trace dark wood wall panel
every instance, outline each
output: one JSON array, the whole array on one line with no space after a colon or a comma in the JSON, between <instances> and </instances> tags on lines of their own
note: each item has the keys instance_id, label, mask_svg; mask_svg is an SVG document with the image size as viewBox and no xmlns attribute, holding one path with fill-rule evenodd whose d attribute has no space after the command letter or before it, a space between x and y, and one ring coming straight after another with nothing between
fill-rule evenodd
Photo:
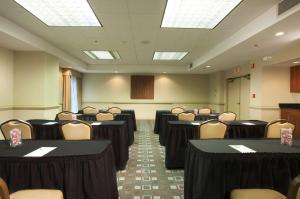
<instances>
[{"instance_id":1,"label":"dark wood wall panel","mask_svg":"<svg viewBox=\"0 0 300 199\"><path fill-rule=\"evenodd\" d=\"M131 99L154 99L154 76L131 76Z\"/></svg>"}]
</instances>

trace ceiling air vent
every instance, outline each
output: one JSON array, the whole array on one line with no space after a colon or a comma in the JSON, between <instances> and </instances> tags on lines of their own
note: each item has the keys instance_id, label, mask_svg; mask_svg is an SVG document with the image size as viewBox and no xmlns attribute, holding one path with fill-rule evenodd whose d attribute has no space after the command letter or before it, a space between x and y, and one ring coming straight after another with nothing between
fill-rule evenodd
<instances>
[{"instance_id":1,"label":"ceiling air vent","mask_svg":"<svg viewBox=\"0 0 300 199\"><path fill-rule=\"evenodd\" d=\"M285 0L281 1L278 5L278 15L279 15L285 12L299 3L300 3L300 0Z\"/></svg>"}]
</instances>

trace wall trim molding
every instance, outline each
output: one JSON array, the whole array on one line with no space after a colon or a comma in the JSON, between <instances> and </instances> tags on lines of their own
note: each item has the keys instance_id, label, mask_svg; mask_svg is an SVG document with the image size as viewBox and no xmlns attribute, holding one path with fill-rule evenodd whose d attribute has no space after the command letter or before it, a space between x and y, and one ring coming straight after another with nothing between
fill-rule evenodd
<instances>
[{"instance_id":1,"label":"wall trim molding","mask_svg":"<svg viewBox=\"0 0 300 199\"><path fill-rule=\"evenodd\" d=\"M60 106L48 106L50 107L36 106L32 107L28 106L16 106L14 107L0 107L0 111L4 111L17 110L51 110L60 108Z\"/></svg>"},{"instance_id":2,"label":"wall trim molding","mask_svg":"<svg viewBox=\"0 0 300 199\"><path fill-rule=\"evenodd\" d=\"M97 104L167 104L171 105L176 104L210 104L212 103L204 102L114 102L98 101L83 101L82 104L90 104L88 103Z\"/></svg>"},{"instance_id":3,"label":"wall trim molding","mask_svg":"<svg viewBox=\"0 0 300 199\"><path fill-rule=\"evenodd\" d=\"M276 106L251 106L248 108L253 109L268 110L279 110L280 108Z\"/></svg>"},{"instance_id":4,"label":"wall trim molding","mask_svg":"<svg viewBox=\"0 0 300 199\"><path fill-rule=\"evenodd\" d=\"M12 110L12 107L0 107L0 111L7 111Z\"/></svg>"}]
</instances>

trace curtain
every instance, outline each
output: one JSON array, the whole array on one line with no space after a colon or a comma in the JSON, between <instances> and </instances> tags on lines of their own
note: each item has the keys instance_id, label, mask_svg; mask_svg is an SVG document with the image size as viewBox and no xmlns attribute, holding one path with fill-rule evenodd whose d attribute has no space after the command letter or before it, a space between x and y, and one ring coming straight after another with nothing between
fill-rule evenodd
<instances>
[{"instance_id":1,"label":"curtain","mask_svg":"<svg viewBox=\"0 0 300 199\"><path fill-rule=\"evenodd\" d=\"M71 75L70 71L64 71L63 74L63 111L70 111L71 109L71 94L70 90L71 84Z\"/></svg>"},{"instance_id":2,"label":"curtain","mask_svg":"<svg viewBox=\"0 0 300 199\"><path fill-rule=\"evenodd\" d=\"M78 92L77 83L77 78L73 76L71 76L71 112L76 113L78 112L78 97L77 92L78 94L77 90Z\"/></svg>"},{"instance_id":3,"label":"curtain","mask_svg":"<svg viewBox=\"0 0 300 199\"><path fill-rule=\"evenodd\" d=\"M77 113L79 108L81 107L82 95L82 79L81 81L82 75L78 72L73 70L67 69L63 69L62 76L63 74L63 111L69 111Z\"/></svg>"}]
</instances>

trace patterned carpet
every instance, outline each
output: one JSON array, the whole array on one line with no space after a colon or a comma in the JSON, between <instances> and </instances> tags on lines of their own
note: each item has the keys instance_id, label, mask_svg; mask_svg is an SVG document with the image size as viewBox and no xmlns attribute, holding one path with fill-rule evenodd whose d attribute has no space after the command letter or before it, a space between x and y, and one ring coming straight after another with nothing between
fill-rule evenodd
<instances>
[{"instance_id":1,"label":"patterned carpet","mask_svg":"<svg viewBox=\"0 0 300 199\"><path fill-rule=\"evenodd\" d=\"M183 186L184 182L183 177L183 170L166 170L164 163L165 155L165 149L159 143L158 135L150 131L150 128L137 128L141 130L135 132L135 143L130 148L130 156L126 170L118 172L118 187L120 199L183 199Z\"/></svg>"}]
</instances>

